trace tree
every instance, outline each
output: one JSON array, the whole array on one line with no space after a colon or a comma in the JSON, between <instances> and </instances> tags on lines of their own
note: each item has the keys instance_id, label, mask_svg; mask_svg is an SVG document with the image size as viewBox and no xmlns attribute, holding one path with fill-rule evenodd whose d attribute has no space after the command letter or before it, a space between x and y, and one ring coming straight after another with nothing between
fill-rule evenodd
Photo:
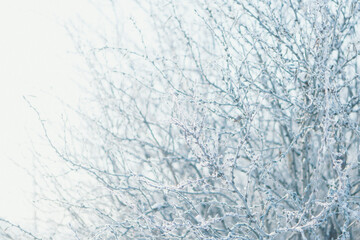
<instances>
[{"instance_id":1,"label":"tree","mask_svg":"<svg viewBox=\"0 0 360 240\"><path fill-rule=\"evenodd\" d=\"M84 58L90 72L88 80L91 97L80 110L74 109L86 127L67 127L62 142L48 134L46 123L42 122L47 140L61 162L63 174L47 178L55 191L47 198L66 211L65 220L56 223L60 233L79 239L355 239L360 233L359 194L360 190L359 151L360 86L358 61L360 4L356 0L310 1L303 0L213 1L134 1L135 16L128 20L119 14L121 3L114 0L99 6L103 17L99 27L87 28L69 27L78 51Z\"/></svg>"}]
</instances>

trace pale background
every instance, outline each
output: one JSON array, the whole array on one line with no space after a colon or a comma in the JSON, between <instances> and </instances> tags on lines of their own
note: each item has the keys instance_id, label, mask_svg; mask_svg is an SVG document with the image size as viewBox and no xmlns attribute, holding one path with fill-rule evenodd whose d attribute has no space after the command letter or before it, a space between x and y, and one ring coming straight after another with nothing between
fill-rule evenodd
<instances>
[{"instance_id":1,"label":"pale background","mask_svg":"<svg viewBox=\"0 0 360 240\"><path fill-rule=\"evenodd\" d=\"M0 1L0 127L0 217L19 223L31 224L33 212L32 201L32 194L33 188L32 179L21 167L31 169L33 157L31 153L31 139L36 139L37 135L41 135L40 125L36 116L24 100L24 96L38 105L41 104L42 110L48 108L48 113L61 111L60 107L52 104L50 100L55 95L64 99L69 103L76 102L78 98L78 90L74 80L78 77L76 67L78 61L73 53L72 42L63 26L63 22L80 13L86 16L87 5L85 0L15 0L13 1Z\"/></svg>"}]
</instances>

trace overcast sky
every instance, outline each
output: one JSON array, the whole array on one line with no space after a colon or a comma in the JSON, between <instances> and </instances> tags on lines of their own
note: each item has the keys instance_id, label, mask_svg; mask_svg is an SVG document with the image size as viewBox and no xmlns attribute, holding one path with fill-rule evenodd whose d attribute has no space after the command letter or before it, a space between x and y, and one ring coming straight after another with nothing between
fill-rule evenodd
<instances>
[{"instance_id":1,"label":"overcast sky","mask_svg":"<svg viewBox=\"0 0 360 240\"><path fill-rule=\"evenodd\" d=\"M14 1L0 1L0 27L1 31L0 40L0 107L1 111L0 130L1 135L0 140L0 194L0 216L16 221L24 219L31 219L33 211L31 205L32 179L15 164L25 167L31 166L32 156L30 150L30 140L41 134L40 126L33 111L32 112L22 97L25 96L35 103L40 103L52 111L58 111L46 99L53 95L57 95L71 102L77 99L77 91L74 82L77 74L75 70L76 59L72 53L72 43L61 23L66 19L75 15L79 10L84 11L85 7L83 0L20 0Z\"/></svg>"}]
</instances>

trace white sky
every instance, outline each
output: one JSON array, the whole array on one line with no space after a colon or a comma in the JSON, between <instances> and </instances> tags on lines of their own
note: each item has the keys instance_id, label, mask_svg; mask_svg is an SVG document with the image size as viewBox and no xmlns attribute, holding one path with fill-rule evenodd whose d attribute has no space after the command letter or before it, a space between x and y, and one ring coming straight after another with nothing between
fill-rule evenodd
<instances>
[{"instance_id":1,"label":"white sky","mask_svg":"<svg viewBox=\"0 0 360 240\"><path fill-rule=\"evenodd\" d=\"M31 166L32 157L29 151L29 139L34 134L41 134L40 126L33 111L31 111L22 96L34 95L28 98L36 100L53 112L57 110L52 106L46 106L47 100L51 94L60 96L70 102L77 100L77 91L73 80L76 75L74 56L67 53L72 50L72 44L61 24L61 18L68 18L80 10L84 11L86 0L14 0L10 1L0 1L0 110L1 114L0 123L0 216L14 221L20 221L31 218L33 210L31 204L32 179L11 161L13 161L22 166Z\"/></svg>"}]
</instances>

